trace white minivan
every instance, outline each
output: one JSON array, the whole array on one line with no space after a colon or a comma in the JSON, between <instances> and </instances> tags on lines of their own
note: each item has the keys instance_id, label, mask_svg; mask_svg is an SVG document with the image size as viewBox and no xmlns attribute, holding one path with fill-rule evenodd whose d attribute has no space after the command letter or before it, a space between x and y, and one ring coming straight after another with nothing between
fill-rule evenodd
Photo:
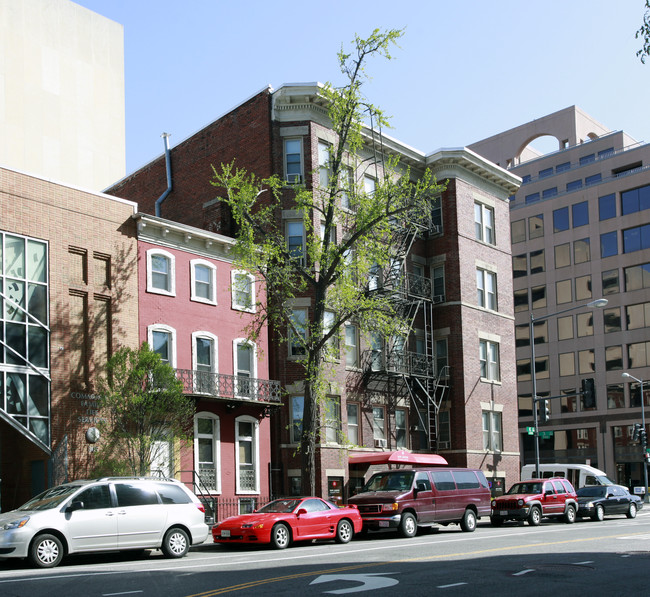
<instances>
[{"instance_id":1,"label":"white minivan","mask_svg":"<svg viewBox=\"0 0 650 597\"><path fill-rule=\"evenodd\" d=\"M562 477L568 479L571 484L577 489L587 486L606 485L612 485L616 484L612 480L608 478L605 472L585 464L570 464L556 463L548 464L539 464L539 478ZM536 468L534 464L527 464L522 467L521 476L522 481L536 478Z\"/></svg>"}]
</instances>

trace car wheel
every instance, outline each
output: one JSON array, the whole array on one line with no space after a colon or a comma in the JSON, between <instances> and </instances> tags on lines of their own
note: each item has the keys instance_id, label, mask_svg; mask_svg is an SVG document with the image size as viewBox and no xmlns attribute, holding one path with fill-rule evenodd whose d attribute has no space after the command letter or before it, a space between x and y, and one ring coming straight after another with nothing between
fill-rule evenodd
<instances>
[{"instance_id":1,"label":"car wheel","mask_svg":"<svg viewBox=\"0 0 650 597\"><path fill-rule=\"evenodd\" d=\"M503 525L504 521L504 519L499 517L492 516L490 519L492 527L493 526L498 527Z\"/></svg>"},{"instance_id":2,"label":"car wheel","mask_svg":"<svg viewBox=\"0 0 650 597\"><path fill-rule=\"evenodd\" d=\"M354 532L350 521L344 519L338 522L335 541L342 544L348 543L352 539Z\"/></svg>"},{"instance_id":3,"label":"car wheel","mask_svg":"<svg viewBox=\"0 0 650 597\"><path fill-rule=\"evenodd\" d=\"M467 509L464 514L460 524L462 531L467 532L473 532L476 528L477 518L476 520L476 515L473 510Z\"/></svg>"},{"instance_id":4,"label":"car wheel","mask_svg":"<svg viewBox=\"0 0 650 597\"><path fill-rule=\"evenodd\" d=\"M602 505L598 504L595 507L594 513L592 516L592 520L597 521L602 521L604 518L604 509Z\"/></svg>"},{"instance_id":5,"label":"car wheel","mask_svg":"<svg viewBox=\"0 0 650 597\"><path fill-rule=\"evenodd\" d=\"M626 514L627 517L631 519L635 518L637 513L637 508L635 504L634 503L630 503L628 511Z\"/></svg>"},{"instance_id":6,"label":"car wheel","mask_svg":"<svg viewBox=\"0 0 650 597\"><path fill-rule=\"evenodd\" d=\"M571 524L575 522L576 518L576 510L574 506L573 505L569 505L566 509L564 516L564 520L567 524Z\"/></svg>"},{"instance_id":7,"label":"car wheel","mask_svg":"<svg viewBox=\"0 0 650 597\"><path fill-rule=\"evenodd\" d=\"M402 537L406 538L410 538L415 536L417 531L417 523L415 517L412 513L403 513L401 520L399 528L399 533Z\"/></svg>"},{"instance_id":8,"label":"car wheel","mask_svg":"<svg viewBox=\"0 0 650 597\"><path fill-rule=\"evenodd\" d=\"M190 544L188 534L182 528L173 528L168 530L164 537L161 549L164 555L169 558L179 558L185 556L189 550Z\"/></svg>"},{"instance_id":9,"label":"car wheel","mask_svg":"<svg viewBox=\"0 0 650 597\"><path fill-rule=\"evenodd\" d=\"M538 526L541 521L541 511L538 506L533 506L530 511L528 518L529 525L534 526Z\"/></svg>"},{"instance_id":10,"label":"car wheel","mask_svg":"<svg viewBox=\"0 0 650 597\"><path fill-rule=\"evenodd\" d=\"M51 568L57 566L62 560L64 552L63 546L61 540L55 536L50 534L44 534L36 537L33 541L29 549L29 553L28 557L30 562L35 566L42 568Z\"/></svg>"},{"instance_id":11,"label":"car wheel","mask_svg":"<svg viewBox=\"0 0 650 597\"><path fill-rule=\"evenodd\" d=\"M284 524L279 524L275 525L272 529L271 534L271 542L272 546L276 549L285 549L290 544L291 538L290 531L288 527Z\"/></svg>"}]
</instances>

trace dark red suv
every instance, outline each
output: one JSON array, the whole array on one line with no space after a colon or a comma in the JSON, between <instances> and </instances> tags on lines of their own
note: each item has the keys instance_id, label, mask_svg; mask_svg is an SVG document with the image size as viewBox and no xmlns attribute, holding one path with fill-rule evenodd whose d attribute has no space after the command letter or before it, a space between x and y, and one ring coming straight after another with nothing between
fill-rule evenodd
<instances>
[{"instance_id":1,"label":"dark red suv","mask_svg":"<svg viewBox=\"0 0 650 597\"><path fill-rule=\"evenodd\" d=\"M576 519L578 505L576 492L570 482L563 478L551 478L549 479L536 479L524 481L514 484L506 494L492 500L491 505L491 522L493 526L500 526L505 520L527 520L530 525L535 526L539 525L543 517L556 518L561 518L567 523L573 523Z\"/></svg>"}]
</instances>

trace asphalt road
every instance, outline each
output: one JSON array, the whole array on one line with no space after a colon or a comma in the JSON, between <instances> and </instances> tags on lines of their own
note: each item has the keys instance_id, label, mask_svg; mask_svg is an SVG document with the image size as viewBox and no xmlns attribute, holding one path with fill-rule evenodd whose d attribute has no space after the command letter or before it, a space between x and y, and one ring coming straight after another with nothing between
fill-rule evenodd
<instances>
[{"instance_id":1,"label":"asphalt road","mask_svg":"<svg viewBox=\"0 0 650 597\"><path fill-rule=\"evenodd\" d=\"M473 595L580 596L650 595L650 512L650 507L631 521L623 517L610 517L601 522L581 521L572 525L545 521L539 528L512 523L496 529L482 521L474 533L463 533L454 525L404 540L393 533L372 534L343 546L330 542L296 544L283 552L268 548L228 547L207 543L194 549L182 560L167 560L157 551L139 555L126 553L71 557L54 570L32 570L26 561L0 560L0 594L4 597L90 597L209 597L229 594L241 596L344 595L350 593L396 595L438 595L449 597Z\"/></svg>"}]
</instances>

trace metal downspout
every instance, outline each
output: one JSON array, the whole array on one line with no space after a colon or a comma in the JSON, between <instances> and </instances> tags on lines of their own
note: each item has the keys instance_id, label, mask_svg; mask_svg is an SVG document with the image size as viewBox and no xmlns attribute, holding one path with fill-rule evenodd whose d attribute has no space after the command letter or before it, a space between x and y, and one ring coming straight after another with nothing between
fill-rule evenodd
<instances>
[{"instance_id":1,"label":"metal downspout","mask_svg":"<svg viewBox=\"0 0 650 597\"><path fill-rule=\"evenodd\" d=\"M166 170L167 180L167 188L160 197L156 200L155 207L155 217L161 217L161 206L164 201L172 190L171 158L168 138L172 135L163 132L161 136L163 138L165 153Z\"/></svg>"}]
</instances>

